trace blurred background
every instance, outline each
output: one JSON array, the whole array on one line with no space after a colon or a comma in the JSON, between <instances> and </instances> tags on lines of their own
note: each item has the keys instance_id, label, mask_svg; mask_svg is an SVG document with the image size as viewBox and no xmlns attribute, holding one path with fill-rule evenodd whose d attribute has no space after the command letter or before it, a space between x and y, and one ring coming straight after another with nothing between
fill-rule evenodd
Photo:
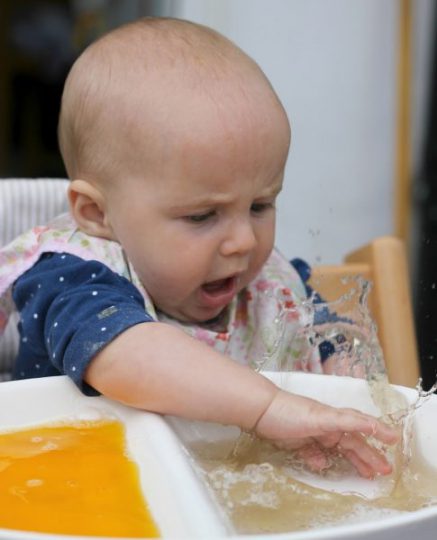
<instances>
[{"instance_id":1,"label":"blurred background","mask_svg":"<svg viewBox=\"0 0 437 540\"><path fill-rule=\"evenodd\" d=\"M46 0L3 0L0 7L0 177L66 177L57 147L56 130L60 97L67 72L78 54L99 35L125 22L147 15L176 16L207 24L232 39L258 62L272 82L290 117L293 133L292 147L287 167L285 189L279 201L277 245L289 258L299 256L314 264L337 264L348 253L380 235L395 234L404 239L408 249L415 314L422 370L427 387L435 380L437 364L437 13L435 0Z\"/></svg>"}]
</instances>

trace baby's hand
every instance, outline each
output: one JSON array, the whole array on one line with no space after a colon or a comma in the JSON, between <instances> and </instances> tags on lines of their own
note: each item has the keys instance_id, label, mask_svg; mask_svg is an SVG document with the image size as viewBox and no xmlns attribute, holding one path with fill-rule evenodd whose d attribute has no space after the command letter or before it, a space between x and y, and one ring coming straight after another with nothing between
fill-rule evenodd
<instances>
[{"instance_id":1,"label":"baby's hand","mask_svg":"<svg viewBox=\"0 0 437 540\"><path fill-rule=\"evenodd\" d=\"M255 427L256 434L262 438L272 440L278 447L289 449L299 449L300 455L310 468L320 470L326 468L328 461L323 449L334 449L351 462L361 476L371 478L378 474L386 475L392 471L392 467L382 452L368 443L366 437L371 436L385 444L395 444L399 439L399 434L396 430L373 417L353 409L335 408L305 397L279 390L268 408L260 418Z\"/></svg>"}]
</instances>

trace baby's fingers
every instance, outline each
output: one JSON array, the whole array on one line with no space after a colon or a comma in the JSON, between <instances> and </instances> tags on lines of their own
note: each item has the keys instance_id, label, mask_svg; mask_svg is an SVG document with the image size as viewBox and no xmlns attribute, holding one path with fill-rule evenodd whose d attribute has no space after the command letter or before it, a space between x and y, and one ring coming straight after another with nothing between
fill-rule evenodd
<instances>
[{"instance_id":1,"label":"baby's fingers","mask_svg":"<svg viewBox=\"0 0 437 540\"><path fill-rule=\"evenodd\" d=\"M364 477L371 478L378 474L386 475L391 473L392 467L385 456L377 449L367 443L364 437L359 434L353 434L345 433L339 440L337 447L341 454L351 462L355 467L360 475Z\"/></svg>"},{"instance_id":2,"label":"baby's fingers","mask_svg":"<svg viewBox=\"0 0 437 540\"><path fill-rule=\"evenodd\" d=\"M297 452L299 459L303 461L308 468L312 471L316 472L320 472L330 467L330 460L325 450L316 444L313 440L312 443L299 449Z\"/></svg>"},{"instance_id":3,"label":"baby's fingers","mask_svg":"<svg viewBox=\"0 0 437 540\"><path fill-rule=\"evenodd\" d=\"M399 434L398 430L371 416L352 409L336 409L336 418L333 424L328 427L328 431L342 431L345 433L361 433L367 436L371 436L380 441L386 444L395 444L399 439Z\"/></svg>"}]
</instances>

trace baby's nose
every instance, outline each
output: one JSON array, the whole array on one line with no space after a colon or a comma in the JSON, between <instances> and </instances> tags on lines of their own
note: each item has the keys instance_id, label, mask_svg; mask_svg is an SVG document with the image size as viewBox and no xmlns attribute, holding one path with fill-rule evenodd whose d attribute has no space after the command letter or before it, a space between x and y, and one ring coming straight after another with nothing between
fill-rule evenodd
<instances>
[{"instance_id":1,"label":"baby's nose","mask_svg":"<svg viewBox=\"0 0 437 540\"><path fill-rule=\"evenodd\" d=\"M227 256L235 254L245 254L253 250L257 242L254 230L249 220L238 220L232 224L221 246L221 251L224 256Z\"/></svg>"}]
</instances>

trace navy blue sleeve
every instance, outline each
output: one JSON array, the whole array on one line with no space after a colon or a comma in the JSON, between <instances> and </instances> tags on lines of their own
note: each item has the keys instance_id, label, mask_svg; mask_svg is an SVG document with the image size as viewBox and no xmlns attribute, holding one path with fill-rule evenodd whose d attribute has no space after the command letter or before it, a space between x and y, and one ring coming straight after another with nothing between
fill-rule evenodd
<instances>
[{"instance_id":1,"label":"navy blue sleeve","mask_svg":"<svg viewBox=\"0 0 437 540\"><path fill-rule=\"evenodd\" d=\"M312 299L314 304L322 304L314 312L314 325L320 325L324 323L338 321L342 319L334 312L330 311L328 307L324 305L326 302L308 283L311 276L311 267L303 260L299 258L293 258L290 262L299 275L305 286L307 297ZM319 347L320 357L322 363L328 359L331 355L335 353L336 347L329 339L320 343ZM343 336L339 335L334 338L339 344L343 340Z\"/></svg>"},{"instance_id":2,"label":"navy blue sleeve","mask_svg":"<svg viewBox=\"0 0 437 540\"><path fill-rule=\"evenodd\" d=\"M34 266L16 281L13 292L14 301L20 314L19 330L20 334L20 345L13 376L18 379L64 374L68 375L86 395L99 395L96 391L83 380L84 372L93 358L118 335L133 325L154 320L145 310L144 301L139 291L126 279L120 276L98 261L85 261L73 255L48 253L42 256Z\"/></svg>"}]
</instances>

